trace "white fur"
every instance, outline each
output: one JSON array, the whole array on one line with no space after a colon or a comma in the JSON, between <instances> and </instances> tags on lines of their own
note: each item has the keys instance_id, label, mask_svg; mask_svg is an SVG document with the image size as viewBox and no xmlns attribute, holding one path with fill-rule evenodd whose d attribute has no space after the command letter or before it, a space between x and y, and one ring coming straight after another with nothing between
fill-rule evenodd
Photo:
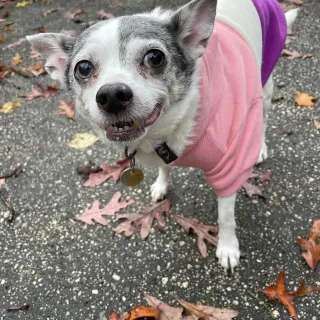
<instances>
[{"instance_id":1,"label":"white fur","mask_svg":"<svg viewBox=\"0 0 320 320\"><path fill-rule=\"evenodd\" d=\"M171 167L169 166L161 166L163 167L159 167L159 173L158 177L156 181L151 187L151 193L152 201L155 202L162 200L167 194L169 185L170 185L170 179Z\"/></svg>"}]
</instances>

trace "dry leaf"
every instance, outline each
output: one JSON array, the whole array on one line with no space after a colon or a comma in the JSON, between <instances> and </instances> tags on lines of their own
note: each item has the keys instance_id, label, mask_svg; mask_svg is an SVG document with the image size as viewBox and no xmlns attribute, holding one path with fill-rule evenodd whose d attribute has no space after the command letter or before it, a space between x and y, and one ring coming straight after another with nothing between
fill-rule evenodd
<instances>
[{"instance_id":1,"label":"dry leaf","mask_svg":"<svg viewBox=\"0 0 320 320\"><path fill-rule=\"evenodd\" d=\"M30 94L20 95L18 96L21 97L26 98L26 100L32 100L36 98L42 97L46 98L52 96L54 96L59 92L55 85L46 87L40 84L38 84L36 85L40 88L41 92L37 90L32 87L32 91Z\"/></svg>"},{"instance_id":2,"label":"dry leaf","mask_svg":"<svg viewBox=\"0 0 320 320\"><path fill-rule=\"evenodd\" d=\"M71 100L69 103L69 105L65 102L61 100L60 103L61 104L57 107L60 109L59 114L61 115L65 115L69 118L73 120L74 120L75 116L75 105L73 101Z\"/></svg>"},{"instance_id":3,"label":"dry leaf","mask_svg":"<svg viewBox=\"0 0 320 320\"><path fill-rule=\"evenodd\" d=\"M216 308L208 306L204 306L197 304L192 304L180 299L176 299L191 315L195 317L195 319L216 320L231 320L238 316L239 312L235 310L223 308Z\"/></svg>"},{"instance_id":4,"label":"dry leaf","mask_svg":"<svg viewBox=\"0 0 320 320\"><path fill-rule=\"evenodd\" d=\"M40 52L39 52L32 47L31 46L30 54L29 52L30 58L41 60L39 59L43 59L43 58Z\"/></svg>"},{"instance_id":5,"label":"dry leaf","mask_svg":"<svg viewBox=\"0 0 320 320\"><path fill-rule=\"evenodd\" d=\"M296 241L299 246L304 250L307 251L302 254L307 263L313 271L314 271L317 265L320 260L320 243L318 243L318 241L320 237L320 219L314 219L313 222L309 232L309 236L307 240L301 238L297 238Z\"/></svg>"},{"instance_id":6,"label":"dry leaf","mask_svg":"<svg viewBox=\"0 0 320 320\"><path fill-rule=\"evenodd\" d=\"M99 138L92 134L88 133L78 133L77 135L76 133L72 140L68 142L68 146L75 149L83 149L87 148L95 143L99 140Z\"/></svg>"},{"instance_id":7,"label":"dry leaf","mask_svg":"<svg viewBox=\"0 0 320 320\"><path fill-rule=\"evenodd\" d=\"M154 219L156 219L161 227L165 227L166 223L164 219L163 220L163 215L168 215L170 208L170 201L166 199L166 200L162 201L144 209L141 215L138 213L122 214L117 217L118 220L124 219L128 219L125 221L118 225L114 230L115 234L124 233L125 237L130 237L137 231L140 226L141 228L141 239L144 240L146 239L150 232Z\"/></svg>"},{"instance_id":8,"label":"dry leaf","mask_svg":"<svg viewBox=\"0 0 320 320\"><path fill-rule=\"evenodd\" d=\"M288 59L296 59L301 58L303 60L307 58L309 58L313 57L313 54L305 54L299 53L299 52L294 50L292 51L285 49L283 49L282 54L283 55L289 56L288 57Z\"/></svg>"},{"instance_id":9,"label":"dry leaf","mask_svg":"<svg viewBox=\"0 0 320 320\"><path fill-rule=\"evenodd\" d=\"M109 5L110 8L114 9L120 7L124 7L124 4L120 2L118 3Z\"/></svg>"},{"instance_id":10,"label":"dry leaf","mask_svg":"<svg viewBox=\"0 0 320 320\"><path fill-rule=\"evenodd\" d=\"M26 38L20 38L19 40L8 45L1 50L5 50L13 47L18 46L25 42L26 40Z\"/></svg>"},{"instance_id":11,"label":"dry leaf","mask_svg":"<svg viewBox=\"0 0 320 320\"><path fill-rule=\"evenodd\" d=\"M6 179L5 178L1 178L3 179L0 179L0 191L2 187L5 183Z\"/></svg>"},{"instance_id":12,"label":"dry leaf","mask_svg":"<svg viewBox=\"0 0 320 320\"><path fill-rule=\"evenodd\" d=\"M296 91L296 94L295 101L299 106L304 107L314 107L316 98L306 93L303 93L299 91Z\"/></svg>"},{"instance_id":13,"label":"dry leaf","mask_svg":"<svg viewBox=\"0 0 320 320\"><path fill-rule=\"evenodd\" d=\"M107 14L104 10L100 9L102 10L96 11L96 12L99 17L103 20L106 20L114 18L114 16L112 14L108 13Z\"/></svg>"},{"instance_id":14,"label":"dry leaf","mask_svg":"<svg viewBox=\"0 0 320 320\"><path fill-rule=\"evenodd\" d=\"M183 309L181 308L174 308L163 302L154 297L151 296L147 294L144 294L144 297L148 303L148 304L152 306L158 310L159 318L159 320L182 320L182 315Z\"/></svg>"},{"instance_id":15,"label":"dry leaf","mask_svg":"<svg viewBox=\"0 0 320 320\"><path fill-rule=\"evenodd\" d=\"M250 198L254 195L257 195L263 198L265 198L264 194L263 193L265 189L263 186L255 185L249 182L245 182L243 185L243 187L245 190L247 194Z\"/></svg>"},{"instance_id":16,"label":"dry leaf","mask_svg":"<svg viewBox=\"0 0 320 320\"><path fill-rule=\"evenodd\" d=\"M16 53L16 55L12 58L11 63L11 65L15 67L16 66L17 66L21 63L23 59L21 55L18 54L20 53Z\"/></svg>"},{"instance_id":17,"label":"dry leaf","mask_svg":"<svg viewBox=\"0 0 320 320\"><path fill-rule=\"evenodd\" d=\"M214 226L211 226L200 224L198 220L197 219L189 218L184 217L179 215L176 215L175 217L178 224L184 228L187 233L189 233L191 229L196 233L198 237L197 243L200 253L205 259L208 255L207 248L205 241L206 240L210 243L215 246L217 246L218 241L217 237L214 236L210 233L216 233L218 232L218 228Z\"/></svg>"},{"instance_id":18,"label":"dry leaf","mask_svg":"<svg viewBox=\"0 0 320 320\"><path fill-rule=\"evenodd\" d=\"M102 170L101 172L93 173L89 174L89 178L83 185L83 186L88 187L94 187L102 184L106 181L112 177L115 183L119 180L120 176L123 171L124 170L130 166L130 161L126 159L126 161L122 163L122 164L118 166L114 166L107 164L101 164L100 167Z\"/></svg>"},{"instance_id":19,"label":"dry leaf","mask_svg":"<svg viewBox=\"0 0 320 320\"><path fill-rule=\"evenodd\" d=\"M320 129L320 122L316 120L314 120L314 124L317 129Z\"/></svg>"},{"instance_id":20,"label":"dry leaf","mask_svg":"<svg viewBox=\"0 0 320 320\"><path fill-rule=\"evenodd\" d=\"M26 71L31 73L32 74L37 77L42 74L46 73L45 67L44 63L39 63L34 65L26 68L22 68L22 71Z\"/></svg>"},{"instance_id":21,"label":"dry leaf","mask_svg":"<svg viewBox=\"0 0 320 320\"><path fill-rule=\"evenodd\" d=\"M2 36L0 33L0 42L3 42L4 40L3 34Z\"/></svg>"},{"instance_id":22,"label":"dry leaf","mask_svg":"<svg viewBox=\"0 0 320 320\"><path fill-rule=\"evenodd\" d=\"M309 295L313 291L320 291L320 287L315 287L305 288L303 280L301 282L296 292L288 293L285 289L284 284L285 274L285 270L280 272L279 277L276 284L269 285L265 290L261 291L266 294L270 298L278 301L282 303L288 310L291 316L297 320L299 318L295 309L293 305L293 300L297 297Z\"/></svg>"},{"instance_id":23,"label":"dry leaf","mask_svg":"<svg viewBox=\"0 0 320 320\"><path fill-rule=\"evenodd\" d=\"M137 320L152 319L157 320L158 318L158 313L156 308L152 306L146 306L138 305L131 310L129 314L128 320Z\"/></svg>"},{"instance_id":24,"label":"dry leaf","mask_svg":"<svg viewBox=\"0 0 320 320\"><path fill-rule=\"evenodd\" d=\"M53 13L63 10L63 9L59 7L57 8L56 8L49 10L44 13L44 16L47 16Z\"/></svg>"},{"instance_id":25,"label":"dry leaf","mask_svg":"<svg viewBox=\"0 0 320 320\"><path fill-rule=\"evenodd\" d=\"M16 4L16 7L24 7L33 3L30 1L24 1L26 0L23 1Z\"/></svg>"},{"instance_id":26,"label":"dry leaf","mask_svg":"<svg viewBox=\"0 0 320 320\"><path fill-rule=\"evenodd\" d=\"M12 112L16 110L16 109L21 107L21 103L19 102L8 102L4 103L4 104L0 110L0 113L4 113L7 114Z\"/></svg>"},{"instance_id":27,"label":"dry leaf","mask_svg":"<svg viewBox=\"0 0 320 320\"><path fill-rule=\"evenodd\" d=\"M121 196L121 192L116 192L113 196L109 203L104 207L100 209L99 206L99 201L95 200L90 208L86 208L80 216L76 216L74 219L81 221L87 224L93 224L94 221L102 225L106 226L109 222L102 216L112 216L121 209L126 207L135 203L133 200L118 202Z\"/></svg>"}]
</instances>

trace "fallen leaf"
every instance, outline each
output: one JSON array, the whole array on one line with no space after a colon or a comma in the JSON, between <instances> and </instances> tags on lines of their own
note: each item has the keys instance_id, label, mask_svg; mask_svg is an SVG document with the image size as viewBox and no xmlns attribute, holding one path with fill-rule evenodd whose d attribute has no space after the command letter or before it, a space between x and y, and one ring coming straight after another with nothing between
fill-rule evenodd
<instances>
[{"instance_id":1,"label":"fallen leaf","mask_svg":"<svg viewBox=\"0 0 320 320\"><path fill-rule=\"evenodd\" d=\"M124 170L130 166L130 161L126 160L124 163L118 166L114 166L107 164L101 164L100 167L103 171L96 173L92 173L89 175L89 179L83 184L83 186L88 187L94 187L102 184L106 181L111 178L116 182L119 180L121 174Z\"/></svg>"},{"instance_id":2,"label":"fallen leaf","mask_svg":"<svg viewBox=\"0 0 320 320\"><path fill-rule=\"evenodd\" d=\"M290 2L294 4L301 5L303 4L303 0L287 0Z\"/></svg>"},{"instance_id":3,"label":"fallen leaf","mask_svg":"<svg viewBox=\"0 0 320 320\"><path fill-rule=\"evenodd\" d=\"M26 38L20 38L19 40L8 45L1 50L5 50L13 47L18 46L25 42L26 40Z\"/></svg>"},{"instance_id":4,"label":"fallen leaf","mask_svg":"<svg viewBox=\"0 0 320 320\"><path fill-rule=\"evenodd\" d=\"M6 179L5 178L1 178L3 179L0 179L0 189L1 191L1 187L5 184Z\"/></svg>"},{"instance_id":5,"label":"fallen leaf","mask_svg":"<svg viewBox=\"0 0 320 320\"><path fill-rule=\"evenodd\" d=\"M68 30L62 29L60 32L60 33L74 37L77 35L77 31L75 30Z\"/></svg>"},{"instance_id":6,"label":"fallen leaf","mask_svg":"<svg viewBox=\"0 0 320 320\"><path fill-rule=\"evenodd\" d=\"M90 160L86 164L82 166L78 166L77 169L77 173L79 174L83 174L88 175L92 173L96 173L101 171L103 170L99 167L96 167L94 163Z\"/></svg>"},{"instance_id":7,"label":"fallen leaf","mask_svg":"<svg viewBox=\"0 0 320 320\"><path fill-rule=\"evenodd\" d=\"M315 101L316 99L312 96L306 93L303 93L299 91L296 91L296 94L295 101L299 106L304 107L314 107L315 105Z\"/></svg>"},{"instance_id":8,"label":"fallen leaf","mask_svg":"<svg viewBox=\"0 0 320 320\"><path fill-rule=\"evenodd\" d=\"M112 310L111 314L110 315L109 320L118 320L118 315L115 310ZM107 319L104 315L103 317L105 317L101 319L106 320L107 320Z\"/></svg>"},{"instance_id":9,"label":"fallen leaf","mask_svg":"<svg viewBox=\"0 0 320 320\"><path fill-rule=\"evenodd\" d=\"M124 7L124 4L120 2L118 3L109 5L110 8L114 9L120 7Z\"/></svg>"},{"instance_id":10,"label":"fallen leaf","mask_svg":"<svg viewBox=\"0 0 320 320\"><path fill-rule=\"evenodd\" d=\"M152 306L158 310L159 318L158 320L182 320L182 318L183 308L175 308L170 306L154 297L147 294L144 294L144 298L145 298L148 304Z\"/></svg>"},{"instance_id":11,"label":"fallen leaf","mask_svg":"<svg viewBox=\"0 0 320 320\"><path fill-rule=\"evenodd\" d=\"M249 182L245 182L243 185L243 187L245 190L247 194L250 198L254 195L257 195L263 198L265 198L264 194L263 193L265 189L263 186L255 185Z\"/></svg>"},{"instance_id":12,"label":"fallen leaf","mask_svg":"<svg viewBox=\"0 0 320 320\"><path fill-rule=\"evenodd\" d=\"M28 311L29 307L29 306L30 305L26 304L21 306L16 306L7 308L7 311Z\"/></svg>"},{"instance_id":13,"label":"fallen leaf","mask_svg":"<svg viewBox=\"0 0 320 320\"><path fill-rule=\"evenodd\" d=\"M112 14L108 13L107 14L104 10L100 9L102 10L96 11L96 12L99 17L103 20L106 20L114 18L114 16Z\"/></svg>"},{"instance_id":14,"label":"fallen leaf","mask_svg":"<svg viewBox=\"0 0 320 320\"><path fill-rule=\"evenodd\" d=\"M191 218L187 218L179 215L175 215L175 218L178 224L184 228L187 233L189 233L191 229L196 233L198 237L197 241L197 245L202 256L202 257L206 258L208 256L207 247L205 240L212 244L213 246L217 246L218 241L217 237L214 236L210 233L216 233L218 232L218 228L214 226L210 226L201 224L197 219Z\"/></svg>"},{"instance_id":15,"label":"fallen leaf","mask_svg":"<svg viewBox=\"0 0 320 320\"><path fill-rule=\"evenodd\" d=\"M80 216L76 216L74 219L81 221L87 224L93 224L94 221L102 225L106 226L109 222L102 216L112 216L121 209L133 204L135 204L133 200L118 202L121 196L121 192L116 192L113 196L109 203L104 207L100 209L99 206L99 201L95 200L90 208L86 208Z\"/></svg>"},{"instance_id":16,"label":"fallen leaf","mask_svg":"<svg viewBox=\"0 0 320 320\"><path fill-rule=\"evenodd\" d=\"M139 320L137 319L143 320L152 319L157 320L158 318L158 313L156 308L152 306L146 306L138 305L131 310L129 314L128 320Z\"/></svg>"},{"instance_id":17,"label":"fallen leaf","mask_svg":"<svg viewBox=\"0 0 320 320\"><path fill-rule=\"evenodd\" d=\"M314 219L311 227L309 233L308 239L297 238L296 241L299 246L304 250L307 251L302 254L307 263L313 271L314 271L317 265L320 260L320 243L317 242L320 238L320 219Z\"/></svg>"},{"instance_id":18,"label":"fallen leaf","mask_svg":"<svg viewBox=\"0 0 320 320\"><path fill-rule=\"evenodd\" d=\"M32 47L31 46L30 54L29 52L30 58L41 60L39 59L43 59L43 58L40 52L39 52Z\"/></svg>"},{"instance_id":19,"label":"fallen leaf","mask_svg":"<svg viewBox=\"0 0 320 320\"><path fill-rule=\"evenodd\" d=\"M40 92L33 87L32 86L31 92L30 94L22 95L19 96L27 99L26 100L32 101L30 100L32 100L39 97L44 97L43 93Z\"/></svg>"},{"instance_id":20,"label":"fallen leaf","mask_svg":"<svg viewBox=\"0 0 320 320\"><path fill-rule=\"evenodd\" d=\"M30 1L24 1L26 0L23 1L16 4L16 7L24 7L33 3Z\"/></svg>"},{"instance_id":21,"label":"fallen leaf","mask_svg":"<svg viewBox=\"0 0 320 320\"><path fill-rule=\"evenodd\" d=\"M44 14L44 16L47 16L53 13L63 10L63 9L59 7L60 8L56 8L46 11Z\"/></svg>"},{"instance_id":22,"label":"fallen leaf","mask_svg":"<svg viewBox=\"0 0 320 320\"><path fill-rule=\"evenodd\" d=\"M32 66L26 68L22 68L22 71L26 71L31 73L32 74L37 77L42 74L46 73L45 67L44 63L39 63Z\"/></svg>"},{"instance_id":23,"label":"fallen leaf","mask_svg":"<svg viewBox=\"0 0 320 320\"><path fill-rule=\"evenodd\" d=\"M3 42L4 40L3 34L2 36L0 33L0 42Z\"/></svg>"},{"instance_id":24,"label":"fallen leaf","mask_svg":"<svg viewBox=\"0 0 320 320\"><path fill-rule=\"evenodd\" d=\"M296 59L301 58L303 60L307 58L309 58L313 57L313 54L305 54L299 53L299 52L294 50L292 51L285 49L283 49L282 54L283 55L289 56L288 57L288 59Z\"/></svg>"},{"instance_id":25,"label":"fallen leaf","mask_svg":"<svg viewBox=\"0 0 320 320\"><path fill-rule=\"evenodd\" d=\"M176 300L193 316L197 319L214 320L231 320L239 315L239 312L235 310L223 308L216 308L208 306L205 306L197 304L192 304L185 301L177 298Z\"/></svg>"},{"instance_id":26,"label":"fallen leaf","mask_svg":"<svg viewBox=\"0 0 320 320\"><path fill-rule=\"evenodd\" d=\"M16 66L17 66L21 63L23 59L21 55L18 54L20 53L16 53L16 54L11 60L11 65L15 67Z\"/></svg>"},{"instance_id":27,"label":"fallen leaf","mask_svg":"<svg viewBox=\"0 0 320 320\"><path fill-rule=\"evenodd\" d=\"M265 294L270 298L277 301L281 302L288 310L291 316L297 320L299 318L295 309L293 305L293 300L297 297L309 295L312 291L320 291L320 287L314 287L306 288L304 285L304 281L301 282L296 292L288 293L285 289L284 284L285 274L285 270L280 272L280 273L276 284L272 284L262 291Z\"/></svg>"},{"instance_id":28,"label":"fallen leaf","mask_svg":"<svg viewBox=\"0 0 320 320\"><path fill-rule=\"evenodd\" d=\"M5 102L0 110L0 113L4 113L7 114L12 112L16 110L16 109L21 107L21 103L19 102L6 102L6 104Z\"/></svg>"},{"instance_id":29,"label":"fallen leaf","mask_svg":"<svg viewBox=\"0 0 320 320\"><path fill-rule=\"evenodd\" d=\"M68 142L68 146L75 149L83 149L87 148L92 145L96 143L99 139L99 138L92 134L88 133L77 133L79 134L75 134L72 140Z\"/></svg>"},{"instance_id":30,"label":"fallen leaf","mask_svg":"<svg viewBox=\"0 0 320 320\"><path fill-rule=\"evenodd\" d=\"M314 120L314 124L317 129L320 129L320 122L316 120Z\"/></svg>"},{"instance_id":31,"label":"fallen leaf","mask_svg":"<svg viewBox=\"0 0 320 320\"><path fill-rule=\"evenodd\" d=\"M69 103L69 105L65 102L61 100L60 103L61 104L57 107L60 109L59 114L61 115L65 115L69 118L73 120L74 120L75 116L75 105L73 101L71 100Z\"/></svg>"},{"instance_id":32,"label":"fallen leaf","mask_svg":"<svg viewBox=\"0 0 320 320\"><path fill-rule=\"evenodd\" d=\"M119 220L124 219L128 219L120 224L113 230L116 234L123 233L126 237L130 237L137 231L140 226L141 230L140 232L142 241L146 239L150 232L154 219L156 219L161 227L165 227L166 223L162 216L169 214L170 208L170 201L167 199L161 202L156 203L149 207L145 208L141 214L137 213L124 214L118 215L117 219Z\"/></svg>"}]
</instances>

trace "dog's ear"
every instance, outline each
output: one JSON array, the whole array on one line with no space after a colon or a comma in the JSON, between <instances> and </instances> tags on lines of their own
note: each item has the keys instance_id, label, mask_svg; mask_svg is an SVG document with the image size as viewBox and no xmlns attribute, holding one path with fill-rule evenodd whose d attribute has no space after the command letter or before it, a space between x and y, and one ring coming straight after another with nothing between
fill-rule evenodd
<instances>
[{"instance_id":1,"label":"dog's ear","mask_svg":"<svg viewBox=\"0 0 320 320\"><path fill-rule=\"evenodd\" d=\"M37 51L39 51L46 60L45 67L46 71L48 72L52 79L57 80L61 83L63 87L66 87L66 75L65 73L70 53L72 52L76 40L77 39L68 35L54 33L44 33L25 37L28 38L27 39Z\"/></svg>"},{"instance_id":2,"label":"dog's ear","mask_svg":"<svg viewBox=\"0 0 320 320\"><path fill-rule=\"evenodd\" d=\"M190 52L194 58L198 58L202 56L208 43L210 37L213 30L215 17L216 16L217 0L193 0L173 13L170 20L170 26L180 42L190 50Z\"/></svg>"}]
</instances>

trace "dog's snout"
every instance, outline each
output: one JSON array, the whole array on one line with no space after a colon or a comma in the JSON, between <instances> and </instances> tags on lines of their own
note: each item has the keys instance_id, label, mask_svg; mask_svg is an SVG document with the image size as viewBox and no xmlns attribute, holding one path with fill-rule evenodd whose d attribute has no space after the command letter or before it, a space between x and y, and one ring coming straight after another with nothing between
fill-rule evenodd
<instances>
[{"instance_id":1,"label":"dog's snout","mask_svg":"<svg viewBox=\"0 0 320 320\"><path fill-rule=\"evenodd\" d=\"M100 109L106 112L111 113L118 113L124 110L128 106L128 102L133 98L133 92L131 88L127 85L122 83L117 83L113 84L103 85L98 91L96 95L96 101Z\"/></svg>"}]
</instances>

